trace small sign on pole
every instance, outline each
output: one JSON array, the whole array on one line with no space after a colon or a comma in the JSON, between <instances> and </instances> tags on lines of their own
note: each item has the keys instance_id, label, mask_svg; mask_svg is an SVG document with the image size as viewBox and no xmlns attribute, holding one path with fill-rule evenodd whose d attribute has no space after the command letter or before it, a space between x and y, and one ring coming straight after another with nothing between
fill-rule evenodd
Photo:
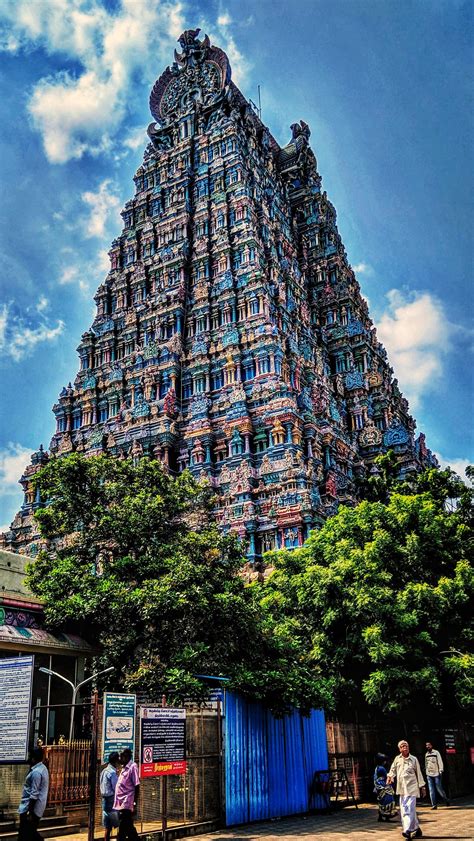
<instances>
[{"instance_id":1,"label":"small sign on pole","mask_svg":"<svg viewBox=\"0 0 474 841\"><path fill-rule=\"evenodd\" d=\"M0 764L24 763L28 756L28 747L34 660L33 655L0 659Z\"/></svg>"},{"instance_id":2,"label":"small sign on pole","mask_svg":"<svg viewBox=\"0 0 474 841\"><path fill-rule=\"evenodd\" d=\"M456 754L455 731L452 729L445 729L444 734L445 746L446 754Z\"/></svg>"},{"instance_id":3,"label":"small sign on pole","mask_svg":"<svg viewBox=\"0 0 474 841\"><path fill-rule=\"evenodd\" d=\"M140 718L140 777L149 777L184 774L187 768L186 757L186 710L166 707L142 707Z\"/></svg>"},{"instance_id":4,"label":"small sign on pole","mask_svg":"<svg viewBox=\"0 0 474 841\"><path fill-rule=\"evenodd\" d=\"M209 690L208 698L206 701L205 706L211 709L217 710L220 703L221 710L224 704L225 694L225 690L221 688L214 688Z\"/></svg>"},{"instance_id":5,"label":"small sign on pole","mask_svg":"<svg viewBox=\"0 0 474 841\"><path fill-rule=\"evenodd\" d=\"M109 754L115 751L120 752L128 748L134 757L135 738L136 695L105 692L104 697L103 732L102 736L103 752L103 762L107 761Z\"/></svg>"}]
</instances>

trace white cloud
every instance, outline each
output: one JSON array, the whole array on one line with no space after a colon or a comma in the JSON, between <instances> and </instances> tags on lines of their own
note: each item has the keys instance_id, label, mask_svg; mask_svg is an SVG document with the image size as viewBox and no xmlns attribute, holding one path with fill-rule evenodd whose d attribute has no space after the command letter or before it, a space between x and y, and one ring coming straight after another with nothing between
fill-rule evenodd
<instances>
[{"instance_id":1,"label":"white cloud","mask_svg":"<svg viewBox=\"0 0 474 841\"><path fill-rule=\"evenodd\" d=\"M77 266L70 265L64 267L59 278L59 285L66 285L71 283L77 280L79 270Z\"/></svg>"},{"instance_id":2,"label":"white cloud","mask_svg":"<svg viewBox=\"0 0 474 841\"><path fill-rule=\"evenodd\" d=\"M77 81L66 73L58 74L53 78L40 81L36 87L29 103L29 110L36 128L42 136L46 155L50 162L62 164L73 158L81 158L85 152L96 155L107 150L111 146L110 135L104 129L114 133L123 118L123 106L117 102L118 93L110 79L102 82L95 72L85 73Z\"/></svg>"},{"instance_id":3,"label":"white cloud","mask_svg":"<svg viewBox=\"0 0 474 841\"><path fill-rule=\"evenodd\" d=\"M110 261L106 249L99 249L93 259L89 258L82 260L78 255L73 252L70 256L76 261L73 263L69 262L61 267L58 279L58 283L62 286L69 285L75 285L85 297L92 293L92 285L97 286L97 284L103 282L103 276L108 273L110 266ZM69 257L69 249L67 253Z\"/></svg>"},{"instance_id":4,"label":"white cloud","mask_svg":"<svg viewBox=\"0 0 474 841\"><path fill-rule=\"evenodd\" d=\"M112 150L127 112L134 84L140 77L152 85L158 72L171 62L176 40L185 28L184 5L180 0L119 0L111 9L101 0L3 0L0 6L0 49L14 54L24 49L41 48L50 54L64 56L79 67L73 71L63 69L37 82L27 105L34 126L42 136L45 152L50 162L60 164L87 154L95 155ZM230 14L223 8L213 21L202 21L202 31L208 33L212 42L225 49L231 63L234 81L241 86L247 78L251 66L241 53L230 30L232 22ZM120 146L133 149L140 145L138 129L124 138L120 135Z\"/></svg>"},{"instance_id":5,"label":"white cloud","mask_svg":"<svg viewBox=\"0 0 474 841\"><path fill-rule=\"evenodd\" d=\"M80 158L86 153L96 155L111 148L114 136L126 114L128 95L137 76L146 76L168 60L175 40L184 28L181 3L170 0L121 0L117 7L108 11L99 0L9 0L5 0L0 6L0 21L6 33L0 39L3 49L14 52L24 48L41 47L52 54L62 54L79 65L80 69L73 74L67 69L40 80L35 86L28 107L34 125L42 136L46 155L52 163L64 163L73 158Z\"/></svg>"},{"instance_id":6,"label":"white cloud","mask_svg":"<svg viewBox=\"0 0 474 841\"><path fill-rule=\"evenodd\" d=\"M85 296L91 294L92 288L103 282L104 276L110 271L110 260L107 250L103 248L104 241L110 241L120 228L119 210L121 206L117 185L112 179L105 179L98 183L95 190L84 191L80 196L81 205L74 212L76 224L76 246L82 242L82 248L65 245L59 251L60 257L56 276L58 285L75 287ZM86 240L100 239L100 247L94 248Z\"/></svg>"},{"instance_id":7,"label":"white cloud","mask_svg":"<svg viewBox=\"0 0 474 841\"><path fill-rule=\"evenodd\" d=\"M26 447L18 443L9 442L6 446L0 449L0 515L6 522L0 526L0 534L10 530L10 520L6 520L9 516L13 517L14 513L19 509L22 499L22 488L18 482L26 467L30 464L31 456L34 448Z\"/></svg>"},{"instance_id":8,"label":"white cloud","mask_svg":"<svg viewBox=\"0 0 474 841\"><path fill-rule=\"evenodd\" d=\"M468 481L465 473L466 467L473 463L473 462L463 458L449 458L444 456L439 453L434 453L439 462L442 469L449 467L460 476L461 479L466 482Z\"/></svg>"},{"instance_id":9,"label":"white cloud","mask_svg":"<svg viewBox=\"0 0 474 841\"><path fill-rule=\"evenodd\" d=\"M394 289L387 294L389 307L378 320L377 334L386 348L401 389L410 401L412 408L418 405L421 397L435 386L443 372L443 359L450 346L450 338L455 330L447 318L440 300L428 292L414 292L410 294Z\"/></svg>"},{"instance_id":10,"label":"white cloud","mask_svg":"<svg viewBox=\"0 0 474 841\"><path fill-rule=\"evenodd\" d=\"M360 262L352 267L355 274L365 274L371 276L374 272L373 267L364 262Z\"/></svg>"},{"instance_id":11,"label":"white cloud","mask_svg":"<svg viewBox=\"0 0 474 841\"><path fill-rule=\"evenodd\" d=\"M211 43L221 48L228 56L232 71L232 79L239 86L244 85L248 79L252 65L239 50L233 36L229 30L232 20L230 14L224 10L219 13L215 23L205 19L200 23L201 29L200 38L203 33L208 33ZM253 98L256 99L256 91Z\"/></svg>"},{"instance_id":12,"label":"white cloud","mask_svg":"<svg viewBox=\"0 0 474 841\"><path fill-rule=\"evenodd\" d=\"M0 351L9 356L17 363L30 354L39 343L52 342L62 334L65 326L63 320L58 320L55 326L51 326L40 313L40 320L35 324L29 323L30 319L27 314L23 316L11 311L10 304L3 304L0 310Z\"/></svg>"},{"instance_id":13,"label":"white cloud","mask_svg":"<svg viewBox=\"0 0 474 841\"><path fill-rule=\"evenodd\" d=\"M47 298L43 295L41 295L36 307L37 312L40 313L47 309L49 305L49 302Z\"/></svg>"},{"instance_id":14,"label":"white cloud","mask_svg":"<svg viewBox=\"0 0 474 841\"><path fill-rule=\"evenodd\" d=\"M6 343L6 338L8 315L8 307L4 304L0 309L0 349L4 348Z\"/></svg>"},{"instance_id":15,"label":"white cloud","mask_svg":"<svg viewBox=\"0 0 474 841\"><path fill-rule=\"evenodd\" d=\"M6 447L0 450L0 496L7 496L18 493L20 489L18 482L25 468L30 462L31 455L33 450L18 443L9 442Z\"/></svg>"},{"instance_id":16,"label":"white cloud","mask_svg":"<svg viewBox=\"0 0 474 841\"><path fill-rule=\"evenodd\" d=\"M110 217L117 215L120 207L120 200L115 191L117 189L110 179L105 179L100 185L97 192L87 191L82 194L82 201L90 207L90 214L85 220L84 224L87 237L103 237Z\"/></svg>"},{"instance_id":17,"label":"white cloud","mask_svg":"<svg viewBox=\"0 0 474 841\"><path fill-rule=\"evenodd\" d=\"M133 150L134 151L144 146L147 140L146 131L143 126L137 126L129 131L128 135L124 138L123 143L125 147Z\"/></svg>"},{"instance_id":18,"label":"white cloud","mask_svg":"<svg viewBox=\"0 0 474 841\"><path fill-rule=\"evenodd\" d=\"M108 273L110 269L110 258L107 249L101 249L98 254L97 267L100 272Z\"/></svg>"},{"instance_id":19,"label":"white cloud","mask_svg":"<svg viewBox=\"0 0 474 841\"><path fill-rule=\"evenodd\" d=\"M232 80L239 86L244 86L248 79L251 69L251 64L240 51L232 35L228 31L226 25L219 25L219 36L215 40L217 46L221 47L228 56L232 71Z\"/></svg>"}]
</instances>

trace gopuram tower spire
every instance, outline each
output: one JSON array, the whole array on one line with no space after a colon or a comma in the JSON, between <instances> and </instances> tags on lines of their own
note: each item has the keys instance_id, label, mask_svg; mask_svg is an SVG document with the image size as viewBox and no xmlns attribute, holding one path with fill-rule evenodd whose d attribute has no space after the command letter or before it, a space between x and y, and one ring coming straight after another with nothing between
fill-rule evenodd
<instances>
[{"instance_id":1,"label":"gopuram tower spire","mask_svg":"<svg viewBox=\"0 0 474 841\"><path fill-rule=\"evenodd\" d=\"M297 546L342 503L356 502L356 478L370 470L375 456L391 447L398 457L401 476L436 462L421 437L414 439L415 424L379 341L338 231L335 210L322 188L306 122L293 123L289 143L281 148L233 82L227 54L191 29L179 37L180 52L154 85L149 102L153 117L143 163L134 177L135 194L122 211L123 230L110 249L110 271L96 293L97 315L79 345L80 369L73 384L63 389L53 410L58 424L49 449L54 457L73 451L94 454L108 452L117 457L157 457L172 473L188 469L198 478L207 478L218 492L216 516L222 530L235 529L246 542L251 563L269 548ZM30 492L30 478L48 456L41 451L24 474L25 502L3 544L33 554L37 548L37 532L32 513L37 502Z\"/></svg>"}]
</instances>

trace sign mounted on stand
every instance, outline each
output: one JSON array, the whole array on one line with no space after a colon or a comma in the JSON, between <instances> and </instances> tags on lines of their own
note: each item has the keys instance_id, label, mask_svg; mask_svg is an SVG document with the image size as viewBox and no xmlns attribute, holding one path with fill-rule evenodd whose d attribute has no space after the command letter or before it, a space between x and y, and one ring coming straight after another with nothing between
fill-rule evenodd
<instances>
[{"instance_id":1,"label":"sign mounted on stand","mask_svg":"<svg viewBox=\"0 0 474 841\"><path fill-rule=\"evenodd\" d=\"M455 731L451 729L444 730L444 734L445 748L446 754L456 754L456 750Z\"/></svg>"},{"instance_id":2,"label":"sign mounted on stand","mask_svg":"<svg viewBox=\"0 0 474 841\"><path fill-rule=\"evenodd\" d=\"M221 688L215 688L209 690L208 698L206 701L206 707L213 709L218 709L219 704L222 712L225 698L225 690Z\"/></svg>"},{"instance_id":3,"label":"sign mounted on stand","mask_svg":"<svg viewBox=\"0 0 474 841\"><path fill-rule=\"evenodd\" d=\"M0 764L24 763L28 757L28 747L34 660L33 656L0 659Z\"/></svg>"},{"instance_id":4,"label":"sign mounted on stand","mask_svg":"<svg viewBox=\"0 0 474 841\"><path fill-rule=\"evenodd\" d=\"M186 773L186 710L164 707L142 707L140 717L140 777L151 777Z\"/></svg>"},{"instance_id":5,"label":"sign mounted on stand","mask_svg":"<svg viewBox=\"0 0 474 841\"><path fill-rule=\"evenodd\" d=\"M102 740L103 750L103 761L106 762L110 753L115 751L120 752L128 748L134 757L135 738L136 695L105 692L104 697L103 732Z\"/></svg>"}]
</instances>

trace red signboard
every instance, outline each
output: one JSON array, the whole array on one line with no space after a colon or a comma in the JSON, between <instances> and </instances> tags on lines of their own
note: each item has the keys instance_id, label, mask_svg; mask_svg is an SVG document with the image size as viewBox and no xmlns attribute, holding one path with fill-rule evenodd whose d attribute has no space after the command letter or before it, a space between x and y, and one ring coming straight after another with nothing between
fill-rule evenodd
<instances>
[{"instance_id":1,"label":"red signboard","mask_svg":"<svg viewBox=\"0 0 474 841\"><path fill-rule=\"evenodd\" d=\"M140 776L145 777L182 774L186 773L187 768L187 764L185 760L166 763L167 762L152 763L144 763L141 765Z\"/></svg>"},{"instance_id":2,"label":"red signboard","mask_svg":"<svg viewBox=\"0 0 474 841\"><path fill-rule=\"evenodd\" d=\"M141 709L140 724L140 776L144 778L158 776L182 774L186 773L186 710L166 707L145 707Z\"/></svg>"}]
</instances>

